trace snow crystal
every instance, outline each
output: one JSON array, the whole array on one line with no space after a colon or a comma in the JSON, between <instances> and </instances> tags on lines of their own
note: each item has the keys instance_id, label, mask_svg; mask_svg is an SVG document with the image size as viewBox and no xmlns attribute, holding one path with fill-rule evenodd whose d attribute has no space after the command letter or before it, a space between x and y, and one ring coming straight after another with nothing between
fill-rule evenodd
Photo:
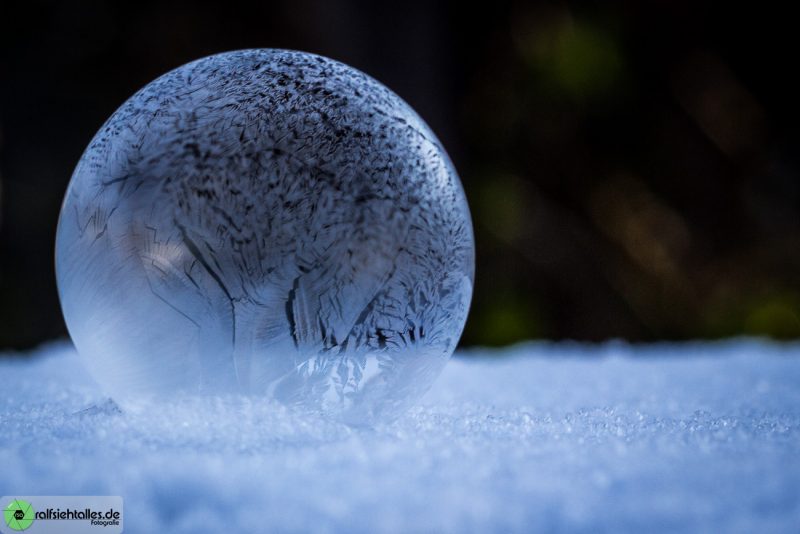
<instances>
[{"instance_id":1,"label":"snow crystal","mask_svg":"<svg viewBox=\"0 0 800 534\"><path fill-rule=\"evenodd\" d=\"M170 404L123 412L88 378L70 344L50 344L31 354L0 358L0 466L0 495L121 495L125 503L125 532L497 532L662 532L683 530L725 532L796 532L800 523L800 346L745 340L723 342L637 346L619 343L590 346L575 344L526 344L498 351L473 350L457 354L421 404L390 425L361 430L245 396L183 398Z\"/></svg>"}]
</instances>

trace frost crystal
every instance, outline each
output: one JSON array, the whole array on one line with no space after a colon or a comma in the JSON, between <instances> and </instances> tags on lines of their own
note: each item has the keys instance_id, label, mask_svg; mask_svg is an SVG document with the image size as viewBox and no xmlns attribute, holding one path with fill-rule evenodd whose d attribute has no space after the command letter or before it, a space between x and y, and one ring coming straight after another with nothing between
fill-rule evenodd
<instances>
[{"instance_id":1,"label":"frost crystal","mask_svg":"<svg viewBox=\"0 0 800 534\"><path fill-rule=\"evenodd\" d=\"M474 246L469 212L458 177L441 144L419 116L395 94L365 74L337 62L311 54L279 50L249 50L211 56L180 67L151 82L117 110L95 136L75 170L64 201L57 232L56 265L62 307L72 339L93 375L118 402L153 396L242 392L270 397L362 424L399 414L429 387L454 349L463 328L471 298L474 268Z\"/></svg>"}]
</instances>

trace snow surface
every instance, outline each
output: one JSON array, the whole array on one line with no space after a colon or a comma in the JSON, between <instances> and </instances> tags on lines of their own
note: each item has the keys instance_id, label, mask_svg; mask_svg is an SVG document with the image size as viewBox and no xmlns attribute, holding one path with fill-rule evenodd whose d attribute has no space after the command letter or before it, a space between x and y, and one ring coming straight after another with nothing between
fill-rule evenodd
<instances>
[{"instance_id":1,"label":"snow surface","mask_svg":"<svg viewBox=\"0 0 800 534\"><path fill-rule=\"evenodd\" d=\"M458 354L419 406L397 421L376 429L355 429L243 397L188 399L134 413L122 413L87 376L69 343L46 345L30 356L0 357L0 495L122 495L125 507L125 532L145 533L258 532L800 532L800 346L737 339L729 342L639 346L616 343L593 346L573 344L526 344L499 351L475 350Z\"/></svg>"}]
</instances>

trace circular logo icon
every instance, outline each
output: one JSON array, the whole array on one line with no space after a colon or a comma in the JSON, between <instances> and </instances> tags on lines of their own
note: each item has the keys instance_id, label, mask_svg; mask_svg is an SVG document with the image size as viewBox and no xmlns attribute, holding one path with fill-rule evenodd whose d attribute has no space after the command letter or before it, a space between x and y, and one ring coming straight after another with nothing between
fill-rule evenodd
<instances>
[{"instance_id":1,"label":"circular logo icon","mask_svg":"<svg viewBox=\"0 0 800 534\"><path fill-rule=\"evenodd\" d=\"M34 520L35 516L35 512L29 502L23 500L15 499L3 510L4 518L7 526L16 531L21 531L30 527Z\"/></svg>"}]
</instances>

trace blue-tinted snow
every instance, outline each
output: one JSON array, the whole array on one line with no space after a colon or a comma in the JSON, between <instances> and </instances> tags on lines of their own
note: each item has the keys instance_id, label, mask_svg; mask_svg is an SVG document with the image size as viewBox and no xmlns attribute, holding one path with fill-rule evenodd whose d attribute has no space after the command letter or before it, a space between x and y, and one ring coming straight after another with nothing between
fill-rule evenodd
<instances>
[{"instance_id":1,"label":"blue-tinted snow","mask_svg":"<svg viewBox=\"0 0 800 534\"><path fill-rule=\"evenodd\" d=\"M0 494L108 494L124 496L126 532L586 532L800 532L800 347L744 340L709 344L637 346L615 343L598 346L532 344L509 348L490 360L488 351L473 350L453 359L422 404L394 423L374 430L357 429L292 413L278 406L238 397L191 399L123 414L89 381L69 344L53 344L40 349L30 358L0 358Z\"/></svg>"}]
</instances>

